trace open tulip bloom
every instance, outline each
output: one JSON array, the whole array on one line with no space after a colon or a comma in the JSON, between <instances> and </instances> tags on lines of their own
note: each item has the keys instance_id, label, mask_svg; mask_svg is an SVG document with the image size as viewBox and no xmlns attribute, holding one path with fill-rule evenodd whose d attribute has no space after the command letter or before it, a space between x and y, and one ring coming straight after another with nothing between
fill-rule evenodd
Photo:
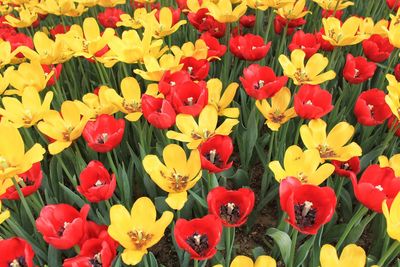
<instances>
[{"instance_id":1,"label":"open tulip bloom","mask_svg":"<svg viewBox=\"0 0 400 267\"><path fill-rule=\"evenodd\" d=\"M0 2L0 267L121 267L128 266L151 267L375 267L398 266L400 250L400 0L128 0L9 0Z\"/></svg>"}]
</instances>

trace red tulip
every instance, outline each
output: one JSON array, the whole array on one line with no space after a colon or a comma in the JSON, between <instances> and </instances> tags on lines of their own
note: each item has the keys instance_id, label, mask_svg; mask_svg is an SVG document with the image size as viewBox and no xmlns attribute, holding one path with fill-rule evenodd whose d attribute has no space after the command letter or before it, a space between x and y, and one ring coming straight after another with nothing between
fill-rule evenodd
<instances>
[{"instance_id":1,"label":"red tulip","mask_svg":"<svg viewBox=\"0 0 400 267\"><path fill-rule=\"evenodd\" d=\"M175 124L176 115L175 111L169 101L165 99L160 98L156 98L152 96L144 94L142 97L142 109L143 115L148 122L155 127L161 129L165 129L169 128Z\"/></svg>"},{"instance_id":2,"label":"red tulip","mask_svg":"<svg viewBox=\"0 0 400 267\"><path fill-rule=\"evenodd\" d=\"M324 10L323 8L322 13L322 17L324 18L333 17L333 16L338 19L341 20L341 16L342 17L344 12L342 11L344 10Z\"/></svg>"},{"instance_id":3,"label":"red tulip","mask_svg":"<svg viewBox=\"0 0 400 267\"><path fill-rule=\"evenodd\" d=\"M396 0L386 0L387 6L388 4L389 9L393 9L396 13L397 11L400 6L400 1Z\"/></svg>"},{"instance_id":4,"label":"red tulip","mask_svg":"<svg viewBox=\"0 0 400 267\"><path fill-rule=\"evenodd\" d=\"M246 28L252 28L255 24L256 20L256 16L253 14L248 14L250 15L245 15L241 17L239 21L241 26L245 27Z\"/></svg>"},{"instance_id":5,"label":"red tulip","mask_svg":"<svg viewBox=\"0 0 400 267\"><path fill-rule=\"evenodd\" d=\"M336 174L341 176L350 177L350 172L357 174L360 172L360 162L359 157L352 157L347 161L343 162L335 160L333 160L330 162L334 165Z\"/></svg>"},{"instance_id":6,"label":"red tulip","mask_svg":"<svg viewBox=\"0 0 400 267\"><path fill-rule=\"evenodd\" d=\"M193 116L198 116L202 110L208 103L208 91L205 82L196 83L192 81L188 81L176 85L173 91L172 91L170 100L174 108L177 113L189 114Z\"/></svg>"},{"instance_id":7,"label":"red tulip","mask_svg":"<svg viewBox=\"0 0 400 267\"><path fill-rule=\"evenodd\" d=\"M274 21L274 29L276 34L278 34L282 33L286 26L287 28L287 35L291 35L298 27L300 27L306 23L306 21L304 18L300 18L292 20L288 20L283 17L279 16L281 15L276 15Z\"/></svg>"},{"instance_id":8,"label":"red tulip","mask_svg":"<svg viewBox=\"0 0 400 267\"><path fill-rule=\"evenodd\" d=\"M304 119L318 119L324 116L330 112L334 107L332 104L332 95L327 91L323 89L318 85L304 85L300 87L298 93L294 97L294 109L298 116Z\"/></svg>"},{"instance_id":9,"label":"red tulip","mask_svg":"<svg viewBox=\"0 0 400 267\"><path fill-rule=\"evenodd\" d=\"M343 71L343 75L346 80L347 81L352 84L358 84L363 82L369 79L374 75L376 68L376 64L373 62L368 62L365 58L360 56L358 57L354 57L350 54L348 54L346 58L346 62Z\"/></svg>"},{"instance_id":10,"label":"red tulip","mask_svg":"<svg viewBox=\"0 0 400 267\"><path fill-rule=\"evenodd\" d=\"M289 217L287 220L294 228L304 234L317 234L320 227L330 221L335 211L336 203L336 198L335 193L331 187L320 187L315 185L303 184L297 179L292 177L288 177L281 181L279 189L280 200L281 208L287 213Z\"/></svg>"},{"instance_id":11,"label":"red tulip","mask_svg":"<svg viewBox=\"0 0 400 267\"><path fill-rule=\"evenodd\" d=\"M271 42L265 44L263 38L260 36L249 33L243 36L240 35L230 38L229 42L230 50L237 58L253 61L260 60L266 56L271 46Z\"/></svg>"},{"instance_id":12,"label":"red tulip","mask_svg":"<svg viewBox=\"0 0 400 267\"><path fill-rule=\"evenodd\" d=\"M49 31L53 38L58 34L63 34L69 31L71 27L72 26L60 24L58 24L56 25Z\"/></svg>"},{"instance_id":13,"label":"red tulip","mask_svg":"<svg viewBox=\"0 0 400 267\"><path fill-rule=\"evenodd\" d=\"M400 81L400 63L396 65L394 69L394 74L397 81Z\"/></svg>"},{"instance_id":14,"label":"red tulip","mask_svg":"<svg viewBox=\"0 0 400 267\"><path fill-rule=\"evenodd\" d=\"M79 247L82 247L85 242L90 239L94 239L98 238L103 231L107 231L108 226L106 225L102 225L96 224L96 223L91 221L87 221L85 225L84 235L83 236L78 244Z\"/></svg>"},{"instance_id":15,"label":"red tulip","mask_svg":"<svg viewBox=\"0 0 400 267\"><path fill-rule=\"evenodd\" d=\"M115 190L116 184L115 174L110 175L107 170L101 162L94 160L89 162L86 168L81 171L79 179L81 185L77 187L77 191L86 197L90 202L95 203L111 198Z\"/></svg>"},{"instance_id":16,"label":"red tulip","mask_svg":"<svg viewBox=\"0 0 400 267\"><path fill-rule=\"evenodd\" d=\"M186 71L179 71L171 73L168 69L163 75L160 81L159 80L158 88L159 92L163 94L164 96L168 96L173 89L177 84L186 82L191 80L190 77L189 73Z\"/></svg>"},{"instance_id":17,"label":"red tulip","mask_svg":"<svg viewBox=\"0 0 400 267\"><path fill-rule=\"evenodd\" d=\"M145 8L150 7L151 10L157 10L161 8L161 4L160 2L156 2L149 4L148 2L144 2L140 1L130 0L130 4L133 10L134 9Z\"/></svg>"},{"instance_id":18,"label":"red tulip","mask_svg":"<svg viewBox=\"0 0 400 267\"><path fill-rule=\"evenodd\" d=\"M25 197L30 195L36 192L39 188L41 186L43 174L41 169L41 165L40 162L37 162L32 165L31 169L30 169L24 173L17 175L22 179L23 183L24 184L20 183L19 185L22 193ZM14 185L11 185L1 196L0 194L0 199L17 200L21 199L20 198L16 189Z\"/></svg>"},{"instance_id":19,"label":"red tulip","mask_svg":"<svg viewBox=\"0 0 400 267\"><path fill-rule=\"evenodd\" d=\"M388 129L390 130L394 129L395 131L395 135L399 137L400 137L400 125L398 119L393 115L389 117L388 122Z\"/></svg>"},{"instance_id":20,"label":"red tulip","mask_svg":"<svg viewBox=\"0 0 400 267\"><path fill-rule=\"evenodd\" d=\"M182 70L187 71L190 76L192 80L204 80L208 75L210 67L210 65L207 59L202 59L198 60L193 57L187 57L182 59L181 59L180 63L184 63L183 64Z\"/></svg>"},{"instance_id":21,"label":"red tulip","mask_svg":"<svg viewBox=\"0 0 400 267\"><path fill-rule=\"evenodd\" d=\"M95 266L110 267L114 258L115 258L117 245L111 238L106 231L102 231L98 237L90 239L85 241L80 250L79 254L73 258L65 259L63 263L63 267L91 267Z\"/></svg>"},{"instance_id":22,"label":"red tulip","mask_svg":"<svg viewBox=\"0 0 400 267\"><path fill-rule=\"evenodd\" d=\"M102 12L98 13L97 18L99 22L103 27L108 28L117 28L117 27L116 23L121 21L120 16L121 15L126 13L122 10L117 8L107 8Z\"/></svg>"},{"instance_id":23,"label":"red tulip","mask_svg":"<svg viewBox=\"0 0 400 267\"><path fill-rule=\"evenodd\" d=\"M34 48L34 46L32 38L22 33L16 33L14 34L10 34L5 37L4 41L8 41L10 43L11 47L11 51L13 51L19 47L21 46L25 46L33 50ZM22 53L19 53L15 56L19 58L24 58L24 56Z\"/></svg>"},{"instance_id":24,"label":"red tulip","mask_svg":"<svg viewBox=\"0 0 400 267\"><path fill-rule=\"evenodd\" d=\"M358 122L363 125L369 126L373 126L381 124L392 115L392 113L388 105L386 104L385 99L386 94L382 90L375 88L368 90L361 93L356 101L354 109L354 113L356 117Z\"/></svg>"},{"instance_id":25,"label":"red tulip","mask_svg":"<svg viewBox=\"0 0 400 267\"><path fill-rule=\"evenodd\" d=\"M227 48L226 46L219 43L218 39L212 36L209 32L204 32L200 37L200 39L204 40L208 48L207 55L208 60L211 61L215 60L215 57L222 58L225 53Z\"/></svg>"},{"instance_id":26,"label":"red tulip","mask_svg":"<svg viewBox=\"0 0 400 267\"><path fill-rule=\"evenodd\" d=\"M350 174L350 178L353 185L354 191L355 196L363 205L372 210L379 213L382 213L382 204L384 200L386 200L389 208L395 197L400 190L400 180L396 177L394 172L392 168L387 167L381 168L379 165L375 164L367 167L367 168L362 175L359 181L357 183L357 176L353 173Z\"/></svg>"},{"instance_id":27,"label":"red tulip","mask_svg":"<svg viewBox=\"0 0 400 267\"><path fill-rule=\"evenodd\" d=\"M257 64L253 64L243 70L243 77L239 78L247 94L252 97L259 100L269 98L273 96L286 84L287 80L287 76L281 76L277 77L272 69L266 66L261 66Z\"/></svg>"},{"instance_id":28,"label":"red tulip","mask_svg":"<svg viewBox=\"0 0 400 267\"><path fill-rule=\"evenodd\" d=\"M59 78L60 74L61 76L62 66L64 65L60 64L56 64L58 65L41 65L43 70L44 70L45 74L49 75L48 74L52 71L54 71L54 72L49 80L48 79L47 86L53 86Z\"/></svg>"},{"instance_id":29,"label":"red tulip","mask_svg":"<svg viewBox=\"0 0 400 267\"><path fill-rule=\"evenodd\" d=\"M95 121L91 121L87 122L82 134L85 140L90 148L97 152L104 153L110 151L119 145L124 135L125 123L125 119L116 119L112 116L107 114L102 114L97 117Z\"/></svg>"},{"instance_id":30,"label":"red tulip","mask_svg":"<svg viewBox=\"0 0 400 267\"><path fill-rule=\"evenodd\" d=\"M201 260L210 259L215 255L217 251L216 247L220 240L222 232L222 225L221 221L217 216L213 215L206 215L205 217L190 220L190 221L183 219L178 219L175 226L174 231L175 240L180 248L184 250L190 254L192 259Z\"/></svg>"},{"instance_id":31,"label":"red tulip","mask_svg":"<svg viewBox=\"0 0 400 267\"><path fill-rule=\"evenodd\" d=\"M210 15L208 15L209 11L207 8L201 8L195 13L192 12L187 15L189 22L200 32L209 32L213 37L220 38L224 36L225 35L226 25L217 21Z\"/></svg>"},{"instance_id":32,"label":"red tulip","mask_svg":"<svg viewBox=\"0 0 400 267\"><path fill-rule=\"evenodd\" d=\"M253 209L255 200L255 196L254 192L250 189L246 188L242 188L238 190L228 190L223 187L216 187L209 192L207 196L207 201L209 209L209 213L217 216L221 219L222 223L225 227L238 227L244 224L247 220L247 218Z\"/></svg>"},{"instance_id":33,"label":"red tulip","mask_svg":"<svg viewBox=\"0 0 400 267\"><path fill-rule=\"evenodd\" d=\"M227 163L233 151L233 145L232 140L229 136L215 135L204 142L199 148L202 168L207 170L211 173L218 173L228 169L233 165L233 161Z\"/></svg>"},{"instance_id":34,"label":"red tulip","mask_svg":"<svg viewBox=\"0 0 400 267\"><path fill-rule=\"evenodd\" d=\"M33 267L34 265L33 259L35 254L31 246L28 242L21 238L17 237L13 237L8 239L0 239L0 252L1 250L0 265L2 267L16 266L27 267Z\"/></svg>"},{"instance_id":35,"label":"red tulip","mask_svg":"<svg viewBox=\"0 0 400 267\"><path fill-rule=\"evenodd\" d=\"M87 214L89 213L90 206L86 204L81 208L80 212L73 207L67 204L51 204L42 208L39 217L36 221L36 229L42 234L45 241L51 245L58 249L68 249L78 244L81 239L84 235Z\"/></svg>"},{"instance_id":36,"label":"red tulip","mask_svg":"<svg viewBox=\"0 0 400 267\"><path fill-rule=\"evenodd\" d=\"M382 62L386 60L390 57L391 52L394 50L394 46L390 44L389 40L387 37L383 37L377 34L373 34L370 38L363 41L362 43L363 51L366 57L370 60L376 62Z\"/></svg>"},{"instance_id":37,"label":"red tulip","mask_svg":"<svg viewBox=\"0 0 400 267\"><path fill-rule=\"evenodd\" d=\"M300 49L304 51L306 55L306 58L310 58L311 56L317 52L320 47L320 44L317 39L315 35L310 33L305 33L301 30L297 30L294 35L291 42L288 47L290 51L292 51L296 49Z\"/></svg>"}]
</instances>

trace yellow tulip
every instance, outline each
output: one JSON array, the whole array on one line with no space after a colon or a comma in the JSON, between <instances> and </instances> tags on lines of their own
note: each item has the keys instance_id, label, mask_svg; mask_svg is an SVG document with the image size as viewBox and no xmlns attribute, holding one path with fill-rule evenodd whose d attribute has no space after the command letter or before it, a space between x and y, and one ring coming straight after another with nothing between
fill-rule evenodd
<instances>
[{"instance_id":1,"label":"yellow tulip","mask_svg":"<svg viewBox=\"0 0 400 267\"><path fill-rule=\"evenodd\" d=\"M133 122L139 120L142 114L141 107L141 89L136 79L132 77L125 77L121 82L121 87L122 97L119 95L117 93L114 89L108 90L106 92L107 97L111 103L113 103L118 109L120 111L126 114L125 119Z\"/></svg>"},{"instance_id":2,"label":"yellow tulip","mask_svg":"<svg viewBox=\"0 0 400 267\"><path fill-rule=\"evenodd\" d=\"M53 97L53 92L50 91L46 93L44 100L41 102L40 96L36 89L32 87L29 87L23 90L22 97L22 101L20 101L14 97L6 97L2 98L2 101L4 108L0 108L0 114L13 124L13 126L17 128L22 127L28 128L35 124L42 119L44 114L49 111L51 102Z\"/></svg>"},{"instance_id":3,"label":"yellow tulip","mask_svg":"<svg viewBox=\"0 0 400 267\"><path fill-rule=\"evenodd\" d=\"M229 84L227 88L222 93L222 83L219 79L215 78L207 81L208 95L208 104L213 105L217 110L219 116L225 116L231 118L238 118L240 113L239 108L235 107L228 107L232 102L239 86L238 82Z\"/></svg>"},{"instance_id":4,"label":"yellow tulip","mask_svg":"<svg viewBox=\"0 0 400 267\"><path fill-rule=\"evenodd\" d=\"M38 16L39 15L35 12L26 8L18 10L19 15L19 19L13 16L9 15L8 14L5 18L7 22L3 23L8 24L16 28L24 28L29 27L37 20Z\"/></svg>"},{"instance_id":5,"label":"yellow tulip","mask_svg":"<svg viewBox=\"0 0 400 267\"><path fill-rule=\"evenodd\" d=\"M244 0L238 5L237 5L234 9L230 0L219 0L215 3L211 1L207 3L207 7L209 11L209 13L213 18L219 22L224 23L236 22L237 21L244 15L247 9L247 7L246 0Z\"/></svg>"},{"instance_id":6,"label":"yellow tulip","mask_svg":"<svg viewBox=\"0 0 400 267\"><path fill-rule=\"evenodd\" d=\"M288 109L289 104L291 99L291 95L290 90L286 87L281 88L271 99L271 106L267 100L256 100L256 107L262 114L266 120L265 123L272 131L278 131L281 125L282 125L292 118L297 116L293 107Z\"/></svg>"},{"instance_id":7,"label":"yellow tulip","mask_svg":"<svg viewBox=\"0 0 400 267\"><path fill-rule=\"evenodd\" d=\"M278 15L288 20L292 20L302 18L307 14L312 12L305 10L305 8L306 0L297 0L282 6L275 11Z\"/></svg>"},{"instance_id":8,"label":"yellow tulip","mask_svg":"<svg viewBox=\"0 0 400 267\"><path fill-rule=\"evenodd\" d=\"M38 123L38 128L40 132L49 137L55 141L48 145L48 149L50 154L54 155L59 153L70 146L74 140L80 137L86 124L90 117L85 116L81 117L79 110L75 103L71 101L66 101L62 103L61 109L61 113L55 110L51 110L46 113L43 117L43 121Z\"/></svg>"},{"instance_id":9,"label":"yellow tulip","mask_svg":"<svg viewBox=\"0 0 400 267\"><path fill-rule=\"evenodd\" d=\"M163 40L157 40L153 41L152 38L154 31L149 28L145 28L143 35L143 40L140 36L137 31L133 30L123 31L121 40L118 36L113 36L108 43L110 50L116 55L113 57L109 57L108 62L104 62L106 67L112 67L116 63L120 61L128 64L132 64L137 63L143 61L144 56L159 58L169 48L161 48L163 44Z\"/></svg>"},{"instance_id":10,"label":"yellow tulip","mask_svg":"<svg viewBox=\"0 0 400 267\"><path fill-rule=\"evenodd\" d=\"M10 213L9 210L6 210L2 211L2 203L0 200L0 224L4 222L4 221L10 217Z\"/></svg>"},{"instance_id":11,"label":"yellow tulip","mask_svg":"<svg viewBox=\"0 0 400 267\"><path fill-rule=\"evenodd\" d=\"M0 68L1 68L11 63L13 57L13 53L11 53L11 45L8 41L4 41L4 42L0 40Z\"/></svg>"},{"instance_id":12,"label":"yellow tulip","mask_svg":"<svg viewBox=\"0 0 400 267\"><path fill-rule=\"evenodd\" d=\"M389 210L386 200L382 203L382 210L385 217L386 218L387 230L388 235L393 239L400 241L400 193L398 193L394 199Z\"/></svg>"},{"instance_id":13,"label":"yellow tulip","mask_svg":"<svg viewBox=\"0 0 400 267\"><path fill-rule=\"evenodd\" d=\"M230 267L276 267L276 260L269 256L259 256L256 261L255 264L252 259L246 256L242 256L240 255L235 257L233 261L231 262ZM212 267L222 267L222 265L218 264L220 265L215 265Z\"/></svg>"},{"instance_id":14,"label":"yellow tulip","mask_svg":"<svg viewBox=\"0 0 400 267\"><path fill-rule=\"evenodd\" d=\"M72 57L74 52L68 48L66 43L60 38L56 37L55 41L51 39L43 32L37 31L34 36L33 39L35 50L31 50L31 49L25 46L19 46L16 50L16 52L21 52L24 56L32 61L38 61L42 64L49 65L63 63L68 60Z\"/></svg>"},{"instance_id":15,"label":"yellow tulip","mask_svg":"<svg viewBox=\"0 0 400 267\"><path fill-rule=\"evenodd\" d=\"M203 39L198 39L194 44L191 42L187 42L182 45L181 49L183 56L183 58L188 57L193 57L197 59L198 60L203 59L207 59L208 49L207 45L206 44ZM210 57L208 60L211 59ZM213 57L216 58L218 57Z\"/></svg>"},{"instance_id":16,"label":"yellow tulip","mask_svg":"<svg viewBox=\"0 0 400 267\"><path fill-rule=\"evenodd\" d=\"M198 150L192 150L188 159L187 158L184 149L175 144L170 144L163 149L163 157L164 165L156 155L147 155L143 160L143 166L145 170L156 184L163 190L169 193L166 202L171 208L178 210L182 209L187 200L187 191L193 187L202 176L200 155Z\"/></svg>"},{"instance_id":17,"label":"yellow tulip","mask_svg":"<svg viewBox=\"0 0 400 267\"><path fill-rule=\"evenodd\" d=\"M385 32L386 30L390 43L397 48L400 48L400 37L399 39L400 33L400 11L398 10L396 15L394 15L390 14L390 20L389 29L382 27Z\"/></svg>"},{"instance_id":18,"label":"yellow tulip","mask_svg":"<svg viewBox=\"0 0 400 267\"><path fill-rule=\"evenodd\" d=\"M14 67L10 67L6 70L4 74L7 78L11 86L16 89L11 89L6 91L5 94L15 94L22 95L25 88L32 87L39 91L43 90L46 86L48 81L51 77L53 75L53 71L48 74L45 73L39 62L35 61L29 63L25 62L19 65L17 70L14 69Z\"/></svg>"},{"instance_id":19,"label":"yellow tulip","mask_svg":"<svg viewBox=\"0 0 400 267\"><path fill-rule=\"evenodd\" d=\"M98 0L97 3L99 6L106 7L106 8L109 7L115 7L116 5L120 5L121 3L121 5L126 3L126 0Z\"/></svg>"},{"instance_id":20,"label":"yellow tulip","mask_svg":"<svg viewBox=\"0 0 400 267\"><path fill-rule=\"evenodd\" d=\"M378 157L380 167L389 167L393 169L395 171L395 175L398 177L400 177L400 154L395 154L389 159L385 156L379 156L379 159Z\"/></svg>"},{"instance_id":21,"label":"yellow tulip","mask_svg":"<svg viewBox=\"0 0 400 267\"><path fill-rule=\"evenodd\" d=\"M366 254L363 248L354 244L350 244L345 247L342 252L339 259L336 250L332 245L326 244L321 248L320 259L321 267L364 267L366 263Z\"/></svg>"},{"instance_id":22,"label":"yellow tulip","mask_svg":"<svg viewBox=\"0 0 400 267\"><path fill-rule=\"evenodd\" d=\"M350 6L354 5L354 3L350 1L342 0L313 0L313 2L317 3L322 9L326 10L335 11L342 10Z\"/></svg>"},{"instance_id":23,"label":"yellow tulip","mask_svg":"<svg viewBox=\"0 0 400 267\"><path fill-rule=\"evenodd\" d=\"M72 0L41 0L37 7L41 9L42 11L43 12L56 15L59 16L63 16L61 15L68 16L77 17L81 15L88 10L87 9L83 4L76 3Z\"/></svg>"},{"instance_id":24,"label":"yellow tulip","mask_svg":"<svg viewBox=\"0 0 400 267\"><path fill-rule=\"evenodd\" d=\"M198 123L197 124L193 116L186 114L178 114L176 118L176 126L181 132L176 132L171 130L167 132L167 137L171 139L180 141L188 143L187 146L190 149L196 149L202 142L215 135L228 135L232 132L232 128L240 122L236 119L226 119L217 129L218 117L218 112L215 107L211 105L207 105L201 112L198 119Z\"/></svg>"},{"instance_id":25,"label":"yellow tulip","mask_svg":"<svg viewBox=\"0 0 400 267\"><path fill-rule=\"evenodd\" d=\"M334 46L344 46L353 45L361 42L369 37L369 35L358 32L360 26L364 23L363 19L358 17L352 16L346 20L343 24L340 20L334 17L324 18L322 19L325 35L322 35L322 38L327 41Z\"/></svg>"},{"instance_id":26,"label":"yellow tulip","mask_svg":"<svg viewBox=\"0 0 400 267\"><path fill-rule=\"evenodd\" d=\"M110 236L121 244L124 248L122 255L122 259L125 264L132 265L137 265L148 251L147 249L159 242L164 235L165 230L171 222L173 218L173 213L169 211L164 211L161 217L156 221L156 208L150 199L146 197L141 197L134 202L130 213L123 205L115 205L110 208L110 224L108 228L108 232Z\"/></svg>"},{"instance_id":27,"label":"yellow tulip","mask_svg":"<svg viewBox=\"0 0 400 267\"><path fill-rule=\"evenodd\" d=\"M385 102L387 103L391 110L394 116L396 116L399 121L400 119L400 84L397 80L394 75L388 74L385 76L389 83L387 87L388 93L385 97Z\"/></svg>"},{"instance_id":28,"label":"yellow tulip","mask_svg":"<svg viewBox=\"0 0 400 267\"><path fill-rule=\"evenodd\" d=\"M326 131L327 123L321 119L317 119L315 120L311 120L308 125L302 125L300 129L300 134L303 142L308 149L318 149L322 161L327 160L331 160L346 161L353 157L362 155L361 147L356 142L351 142L350 144L346 145L352 137L354 133L354 127L346 122L341 122L335 125L327 136Z\"/></svg>"},{"instance_id":29,"label":"yellow tulip","mask_svg":"<svg viewBox=\"0 0 400 267\"><path fill-rule=\"evenodd\" d=\"M91 93L86 94L82 97L82 101L74 100L75 105L77 106L80 112L83 116L88 117L92 119L96 118L98 115L105 114L111 115L117 112L118 108L111 102L108 96L113 89L106 86L102 86L99 88L98 95Z\"/></svg>"},{"instance_id":30,"label":"yellow tulip","mask_svg":"<svg viewBox=\"0 0 400 267\"><path fill-rule=\"evenodd\" d=\"M271 7L272 8L277 9L282 7L293 2L293 0L247 0L247 4L250 8L257 9L264 11L269 8Z\"/></svg>"},{"instance_id":31,"label":"yellow tulip","mask_svg":"<svg viewBox=\"0 0 400 267\"><path fill-rule=\"evenodd\" d=\"M368 36L375 34L381 35L383 37L387 37L387 32L382 28L387 28L388 26L388 21L383 19L379 21L378 21L375 25L373 20L371 17L364 18L359 27L358 34L362 34Z\"/></svg>"},{"instance_id":32,"label":"yellow tulip","mask_svg":"<svg viewBox=\"0 0 400 267\"><path fill-rule=\"evenodd\" d=\"M36 143L25 153L25 146L22 138L17 128L7 123L3 122L0 125L0 179L6 179L14 177L15 175L23 173L30 169L34 163L41 161L45 152L44 148L40 144Z\"/></svg>"},{"instance_id":33,"label":"yellow tulip","mask_svg":"<svg viewBox=\"0 0 400 267\"><path fill-rule=\"evenodd\" d=\"M303 152L301 148L295 145L294 145L287 148L284 158L284 169L278 161L274 161L270 162L268 166L274 174L276 180L280 182L287 177L291 176L296 178L303 183L306 184L320 185L322 183L334 172L334 165L327 163L320 165L321 159L318 150L314 149L310 149Z\"/></svg>"},{"instance_id":34,"label":"yellow tulip","mask_svg":"<svg viewBox=\"0 0 400 267\"><path fill-rule=\"evenodd\" d=\"M146 15L148 14L146 8L136 8L134 11L134 16L132 17L128 14L121 14L120 17L121 21L117 22L117 24L115 24L119 27L122 26L135 29L138 29L142 27L142 22Z\"/></svg>"},{"instance_id":35,"label":"yellow tulip","mask_svg":"<svg viewBox=\"0 0 400 267\"><path fill-rule=\"evenodd\" d=\"M144 56L143 60L145 65L146 71L139 69L135 69L133 73L140 75L143 79L151 81L160 81L164 73L169 70L172 73L180 70L184 66L180 62L182 57L182 53L180 49L176 46L171 48L172 54L163 54L159 60L152 56Z\"/></svg>"},{"instance_id":36,"label":"yellow tulip","mask_svg":"<svg viewBox=\"0 0 400 267\"><path fill-rule=\"evenodd\" d=\"M324 57L321 53L317 53L310 57L304 66L305 53L303 50L297 49L291 52L291 57L290 59L284 55L280 55L278 59L280 64L284 71L284 75L290 77L296 85L309 84L315 85L320 84L326 81L334 79L336 77L336 73L332 70L322 73L321 72L325 69L329 62L328 58Z\"/></svg>"},{"instance_id":37,"label":"yellow tulip","mask_svg":"<svg viewBox=\"0 0 400 267\"><path fill-rule=\"evenodd\" d=\"M178 30L180 26L181 26L187 23L186 20L181 20L174 24L173 23L173 15L171 9L168 7L162 7L160 10L159 14L159 18L158 20L155 16L156 10L155 10L144 17L143 21L143 25L145 28L149 27L153 29L154 29L154 37L157 38L162 38L166 36L170 35Z\"/></svg>"},{"instance_id":38,"label":"yellow tulip","mask_svg":"<svg viewBox=\"0 0 400 267\"><path fill-rule=\"evenodd\" d=\"M9 86L9 82L8 77L3 77L0 73L0 95L2 95L8 87Z\"/></svg>"},{"instance_id":39,"label":"yellow tulip","mask_svg":"<svg viewBox=\"0 0 400 267\"><path fill-rule=\"evenodd\" d=\"M99 26L94 18L91 17L84 20L82 28L78 25L72 25L70 29L67 33L57 35L57 37L63 40L74 53L74 56L83 56L87 58L91 58L96 57L96 53L105 48L107 44L115 34L114 29L110 28L106 28L104 32L101 35Z\"/></svg>"}]
</instances>

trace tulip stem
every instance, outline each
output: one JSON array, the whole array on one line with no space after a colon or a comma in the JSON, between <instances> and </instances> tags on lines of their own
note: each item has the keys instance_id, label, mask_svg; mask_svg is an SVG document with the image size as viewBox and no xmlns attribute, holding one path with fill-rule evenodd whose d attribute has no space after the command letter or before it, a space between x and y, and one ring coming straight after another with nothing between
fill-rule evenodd
<instances>
[{"instance_id":1,"label":"tulip stem","mask_svg":"<svg viewBox=\"0 0 400 267\"><path fill-rule=\"evenodd\" d=\"M106 155L107 153L107 157L112 170L115 175L118 176L117 171L117 169L112 158L111 152L107 152Z\"/></svg>"},{"instance_id":2,"label":"tulip stem","mask_svg":"<svg viewBox=\"0 0 400 267\"><path fill-rule=\"evenodd\" d=\"M27 213L28 217L31 222L31 223L35 230L36 229L35 225L36 225L34 217L31 210L30 209L26 201L25 197L22 192L20 187L15 177L11 177L12 181L17 191L19 197L25 210Z\"/></svg>"},{"instance_id":3,"label":"tulip stem","mask_svg":"<svg viewBox=\"0 0 400 267\"><path fill-rule=\"evenodd\" d=\"M354 225L361 220L362 217L368 212L368 208L361 206L355 214L351 219L347 225L337 244L336 245L336 249L339 250L341 246L350 232Z\"/></svg>"},{"instance_id":4,"label":"tulip stem","mask_svg":"<svg viewBox=\"0 0 400 267\"><path fill-rule=\"evenodd\" d=\"M192 266L197 267L198 267L199 263L198 260L195 259L194 261L194 265Z\"/></svg>"},{"instance_id":5,"label":"tulip stem","mask_svg":"<svg viewBox=\"0 0 400 267\"><path fill-rule=\"evenodd\" d=\"M297 145L298 144L298 140L300 135L300 128L304 122L304 120L305 119L301 118L298 125L294 141L294 145Z\"/></svg>"},{"instance_id":6,"label":"tulip stem","mask_svg":"<svg viewBox=\"0 0 400 267\"><path fill-rule=\"evenodd\" d=\"M225 230L225 241L226 251L225 266L228 267L229 267L231 260L231 256L234 242L235 236L235 228L233 227L226 227Z\"/></svg>"},{"instance_id":7,"label":"tulip stem","mask_svg":"<svg viewBox=\"0 0 400 267\"><path fill-rule=\"evenodd\" d=\"M383 256L379 261L377 264L379 266L384 266L385 261L391 256L396 249L400 247L400 242L396 241L393 242L393 243Z\"/></svg>"},{"instance_id":8,"label":"tulip stem","mask_svg":"<svg viewBox=\"0 0 400 267\"><path fill-rule=\"evenodd\" d=\"M293 229L292 239L291 246L289 262L288 266L291 267L295 266L294 265L294 261L296 246L297 242L298 232L296 229Z\"/></svg>"}]
</instances>

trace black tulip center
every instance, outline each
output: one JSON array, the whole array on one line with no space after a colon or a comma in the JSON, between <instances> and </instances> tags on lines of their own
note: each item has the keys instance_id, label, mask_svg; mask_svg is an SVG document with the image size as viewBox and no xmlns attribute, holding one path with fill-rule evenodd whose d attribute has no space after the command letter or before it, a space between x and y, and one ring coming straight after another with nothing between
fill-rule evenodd
<instances>
[{"instance_id":1,"label":"black tulip center","mask_svg":"<svg viewBox=\"0 0 400 267\"><path fill-rule=\"evenodd\" d=\"M230 224L235 224L240 218L240 211L239 206L235 205L235 204L230 202L220 207L220 215L221 219Z\"/></svg>"},{"instance_id":2,"label":"black tulip center","mask_svg":"<svg viewBox=\"0 0 400 267\"><path fill-rule=\"evenodd\" d=\"M317 210L313 207L313 203L308 201L305 201L305 202L301 204L299 203L294 206L296 223L300 228L305 228L314 225L316 218L316 214Z\"/></svg>"},{"instance_id":3,"label":"black tulip center","mask_svg":"<svg viewBox=\"0 0 400 267\"><path fill-rule=\"evenodd\" d=\"M197 253L201 256L203 256L209 247L208 240L208 236L205 234L199 234L195 232L194 234L186 239L186 243Z\"/></svg>"}]
</instances>

